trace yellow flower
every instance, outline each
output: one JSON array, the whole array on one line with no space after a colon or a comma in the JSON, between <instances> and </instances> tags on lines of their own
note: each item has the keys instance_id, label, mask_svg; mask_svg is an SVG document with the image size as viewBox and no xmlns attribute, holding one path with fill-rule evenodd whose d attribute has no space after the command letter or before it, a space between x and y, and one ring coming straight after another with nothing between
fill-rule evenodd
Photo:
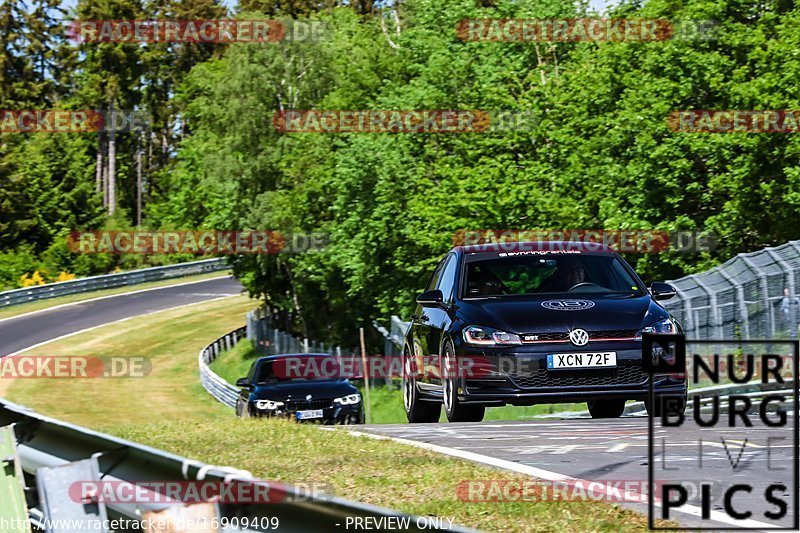
<instances>
[{"instance_id":1,"label":"yellow flower","mask_svg":"<svg viewBox=\"0 0 800 533\"><path fill-rule=\"evenodd\" d=\"M76 275L65 271L62 271L54 281L59 282L73 280L76 278Z\"/></svg>"},{"instance_id":2,"label":"yellow flower","mask_svg":"<svg viewBox=\"0 0 800 533\"><path fill-rule=\"evenodd\" d=\"M20 285L24 288L36 285L44 285L45 281L43 277L37 269L32 275L24 274L20 277Z\"/></svg>"}]
</instances>

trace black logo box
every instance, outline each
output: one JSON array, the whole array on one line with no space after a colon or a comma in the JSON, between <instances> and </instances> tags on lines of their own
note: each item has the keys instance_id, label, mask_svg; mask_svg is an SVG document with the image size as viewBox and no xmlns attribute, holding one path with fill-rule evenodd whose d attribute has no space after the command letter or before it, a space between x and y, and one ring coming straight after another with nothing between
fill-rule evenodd
<instances>
[{"instance_id":1,"label":"black logo box","mask_svg":"<svg viewBox=\"0 0 800 533\"><path fill-rule=\"evenodd\" d=\"M745 531L752 530L793 531L800 530L800 460L798 456L800 439L800 419L798 415L798 396L800 392L800 380L798 376L800 349L800 341L779 339L705 340L687 340L683 334L664 334L644 333L642 340L643 368L649 375L649 398L651 403L655 404L654 374L685 374L687 379L691 378L686 365L686 344L713 345L728 345L738 347L749 344L764 345L779 345L792 347L793 402L794 406L793 424L793 524L789 526L761 527L738 527L734 529ZM659 531L720 531L719 527L655 527L655 494L654 463L656 457L654 453L654 417L650 414L648 424L648 529ZM657 347L670 354L670 361L653 356L653 347ZM667 398L666 409L670 405Z\"/></svg>"}]
</instances>

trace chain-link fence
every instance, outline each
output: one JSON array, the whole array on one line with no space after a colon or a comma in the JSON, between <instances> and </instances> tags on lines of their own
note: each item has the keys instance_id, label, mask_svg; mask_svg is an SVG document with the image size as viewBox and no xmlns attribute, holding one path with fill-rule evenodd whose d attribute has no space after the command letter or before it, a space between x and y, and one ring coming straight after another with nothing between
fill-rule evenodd
<instances>
[{"instance_id":1,"label":"chain-link fence","mask_svg":"<svg viewBox=\"0 0 800 533\"><path fill-rule=\"evenodd\" d=\"M344 356L354 356L359 354L354 350L342 348L342 347L293 336L279 329L273 325L268 314L262 307L247 314L247 338L253 342L258 352L263 355L314 353L332 354L339 357Z\"/></svg>"},{"instance_id":2,"label":"chain-link fence","mask_svg":"<svg viewBox=\"0 0 800 533\"><path fill-rule=\"evenodd\" d=\"M793 241L783 245L745 254L740 254L721 265L703 273L688 276L669 282L677 288L677 297L664 303L666 307L682 324L689 339L757 339L796 338L800 316L800 300L797 295L800 285L800 241Z\"/></svg>"}]
</instances>

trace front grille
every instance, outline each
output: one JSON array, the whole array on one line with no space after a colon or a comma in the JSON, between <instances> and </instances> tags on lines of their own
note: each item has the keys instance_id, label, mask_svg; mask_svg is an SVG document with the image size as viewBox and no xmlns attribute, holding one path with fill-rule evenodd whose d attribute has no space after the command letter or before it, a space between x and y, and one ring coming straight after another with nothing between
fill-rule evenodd
<instances>
[{"instance_id":1,"label":"front grille","mask_svg":"<svg viewBox=\"0 0 800 533\"><path fill-rule=\"evenodd\" d=\"M605 338L610 339L633 338L636 334L636 330L605 330L601 331L589 331L589 338L592 339Z\"/></svg>"},{"instance_id":2,"label":"front grille","mask_svg":"<svg viewBox=\"0 0 800 533\"><path fill-rule=\"evenodd\" d=\"M545 333L524 333L520 335L524 343L533 342L561 342L569 340L569 332L547 332ZM589 339L627 339L635 337L637 330L600 330L596 331L588 331Z\"/></svg>"},{"instance_id":3,"label":"front grille","mask_svg":"<svg viewBox=\"0 0 800 533\"><path fill-rule=\"evenodd\" d=\"M554 370L549 371L543 368L528 370L514 370L506 374L519 388L545 388L558 390L563 387L617 386L626 385L642 385L647 382L648 376L641 366L637 365L626 365L611 369Z\"/></svg>"},{"instance_id":4,"label":"front grille","mask_svg":"<svg viewBox=\"0 0 800 533\"><path fill-rule=\"evenodd\" d=\"M331 407L332 400L328 399L313 399L311 400L287 400L285 403L286 409L290 411L313 409L321 409Z\"/></svg>"},{"instance_id":5,"label":"front grille","mask_svg":"<svg viewBox=\"0 0 800 533\"><path fill-rule=\"evenodd\" d=\"M562 333L553 332L549 333L529 333L521 335L523 342L532 342L553 341L557 341L568 340L568 333Z\"/></svg>"}]
</instances>

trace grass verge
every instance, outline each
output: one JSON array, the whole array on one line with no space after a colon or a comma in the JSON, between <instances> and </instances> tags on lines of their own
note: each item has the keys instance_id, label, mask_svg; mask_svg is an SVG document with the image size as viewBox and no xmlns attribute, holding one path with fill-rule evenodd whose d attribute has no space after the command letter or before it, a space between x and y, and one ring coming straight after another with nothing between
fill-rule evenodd
<instances>
[{"instance_id":1,"label":"grass verge","mask_svg":"<svg viewBox=\"0 0 800 533\"><path fill-rule=\"evenodd\" d=\"M292 483L326 484L335 495L420 515L432 515L454 519L456 523L488 531L518 532L551 531L614 531L629 532L646 530L647 522L644 516L614 505L597 502L477 502L463 501L459 496L459 483L468 480L529 480L526 476L500 471L398 443L354 436L341 431L323 431L316 427L279 420L239 420L228 417L212 422L170 421L142 426L110 426L102 429L129 439L213 464L234 466L248 470L258 477Z\"/></svg>"},{"instance_id":2,"label":"grass verge","mask_svg":"<svg viewBox=\"0 0 800 533\"><path fill-rule=\"evenodd\" d=\"M196 281L201 281L230 275L230 271L218 271L210 273L158 281L149 282L128 286L76 294L41 300L0 308L0 319L11 317L64 304L77 302L100 297L108 296L146 289L161 287Z\"/></svg>"}]
</instances>

